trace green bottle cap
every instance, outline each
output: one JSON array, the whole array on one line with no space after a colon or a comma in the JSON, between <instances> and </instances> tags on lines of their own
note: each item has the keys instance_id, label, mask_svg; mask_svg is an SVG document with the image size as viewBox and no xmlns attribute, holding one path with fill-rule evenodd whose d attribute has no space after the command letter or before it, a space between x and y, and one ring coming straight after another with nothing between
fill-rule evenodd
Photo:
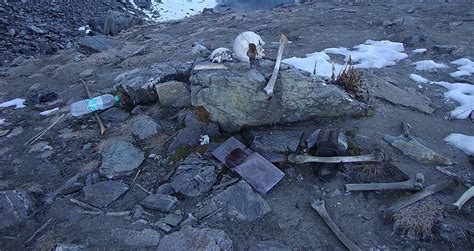
<instances>
[{"instance_id":1,"label":"green bottle cap","mask_svg":"<svg viewBox=\"0 0 474 251\"><path fill-rule=\"evenodd\" d=\"M114 96L114 99L116 102L120 100L120 97L118 96Z\"/></svg>"}]
</instances>

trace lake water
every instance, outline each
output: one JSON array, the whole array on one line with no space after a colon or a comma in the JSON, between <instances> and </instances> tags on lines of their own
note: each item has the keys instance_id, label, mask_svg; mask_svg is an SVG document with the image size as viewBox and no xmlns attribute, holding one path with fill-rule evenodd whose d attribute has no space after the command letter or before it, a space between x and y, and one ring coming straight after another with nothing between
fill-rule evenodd
<instances>
[{"instance_id":1,"label":"lake water","mask_svg":"<svg viewBox=\"0 0 474 251\"><path fill-rule=\"evenodd\" d=\"M162 1L155 0L151 0L152 4L151 10L144 10L150 19L157 21L163 21L178 20L188 16L195 15L201 13L204 8L212 8L216 11L222 11L227 9L231 9L235 11L243 11L263 9L269 9L282 4L293 4L299 0L160 0ZM129 1L134 5L134 0Z\"/></svg>"}]
</instances>

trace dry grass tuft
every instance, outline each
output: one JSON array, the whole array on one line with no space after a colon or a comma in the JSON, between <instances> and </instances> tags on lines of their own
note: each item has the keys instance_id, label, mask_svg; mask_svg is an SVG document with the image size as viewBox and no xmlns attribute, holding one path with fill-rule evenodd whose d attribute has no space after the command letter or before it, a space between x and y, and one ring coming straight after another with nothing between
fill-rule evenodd
<instances>
[{"instance_id":1,"label":"dry grass tuft","mask_svg":"<svg viewBox=\"0 0 474 251\"><path fill-rule=\"evenodd\" d=\"M388 173L386 169L382 163L364 163L359 166L359 168L361 171L367 178L377 180L388 175Z\"/></svg>"},{"instance_id":2,"label":"dry grass tuft","mask_svg":"<svg viewBox=\"0 0 474 251\"><path fill-rule=\"evenodd\" d=\"M394 215L395 224L394 225L394 230L397 230L407 234L409 238L416 239L424 239L428 238L432 236L435 225L439 220L442 216L445 208L441 202L434 197L430 196L409 206L402 209Z\"/></svg>"},{"instance_id":3,"label":"dry grass tuft","mask_svg":"<svg viewBox=\"0 0 474 251\"><path fill-rule=\"evenodd\" d=\"M341 86L346 91L354 94L358 98L364 100L368 100L367 90L363 83L362 78L362 73L355 69L350 55L346 64L340 73L336 76L335 72L335 68L333 64L333 71L331 79L331 83Z\"/></svg>"}]
</instances>

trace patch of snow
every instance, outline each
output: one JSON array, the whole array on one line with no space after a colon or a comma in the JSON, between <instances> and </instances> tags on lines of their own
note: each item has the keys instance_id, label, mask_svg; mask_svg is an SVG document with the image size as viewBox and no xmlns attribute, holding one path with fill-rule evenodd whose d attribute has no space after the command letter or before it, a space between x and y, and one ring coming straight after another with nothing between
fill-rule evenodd
<instances>
[{"instance_id":1,"label":"patch of snow","mask_svg":"<svg viewBox=\"0 0 474 251\"><path fill-rule=\"evenodd\" d=\"M204 8L214 8L218 4L216 0L189 0L185 1L169 0L151 0L151 5L150 10L144 9L139 8L133 0L128 0L134 8L139 9L144 12L150 21L160 21L158 22L176 20L201 13Z\"/></svg>"},{"instance_id":2,"label":"patch of snow","mask_svg":"<svg viewBox=\"0 0 474 251\"><path fill-rule=\"evenodd\" d=\"M448 135L444 140L445 142L461 150L467 154L470 155L474 155L474 136L469 136L461 134L455 133Z\"/></svg>"},{"instance_id":3,"label":"patch of snow","mask_svg":"<svg viewBox=\"0 0 474 251\"><path fill-rule=\"evenodd\" d=\"M437 63L432 60L421 60L423 61L418 61L411 64L416 66L415 69L419 71L431 71L437 69L448 68L447 64Z\"/></svg>"},{"instance_id":4,"label":"patch of snow","mask_svg":"<svg viewBox=\"0 0 474 251\"><path fill-rule=\"evenodd\" d=\"M380 41L368 40L363 44L354 46L352 50L344 47L323 49L324 51L307 54L305 58L300 58L294 57L282 60L282 62L293 66L296 68L312 73L316 61L316 75L327 79L331 77L332 73L332 66L331 59L328 54L337 54L345 56L346 63L351 56L355 68L382 68L388 66L394 65L399 61L407 58L409 56L404 52L404 47L402 43L393 42L386 40ZM335 71L337 75L340 72L344 65L335 64Z\"/></svg>"},{"instance_id":5,"label":"patch of snow","mask_svg":"<svg viewBox=\"0 0 474 251\"><path fill-rule=\"evenodd\" d=\"M427 52L427 49L425 48L420 48L412 50L412 53L419 54L419 53L423 53Z\"/></svg>"},{"instance_id":6,"label":"patch of snow","mask_svg":"<svg viewBox=\"0 0 474 251\"><path fill-rule=\"evenodd\" d=\"M474 62L466 58L462 58L451 62L451 64L452 64L458 65L458 71L449 74L453 77L469 76L470 75L473 73L474 73Z\"/></svg>"},{"instance_id":7,"label":"patch of snow","mask_svg":"<svg viewBox=\"0 0 474 251\"><path fill-rule=\"evenodd\" d=\"M3 125L5 123L6 119L0 119L0 125Z\"/></svg>"},{"instance_id":8,"label":"patch of snow","mask_svg":"<svg viewBox=\"0 0 474 251\"><path fill-rule=\"evenodd\" d=\"M24 104L24 103L26 100L25 99L17 98L15 99L1 103L0 104L0 108L4 108L12 106L15 106L15 110L16 109L27 107Z\"/></svg>"},{"instance_id":9,"label":"patch of snow","mask_svg":"<svg viewBox=\"0 0 474 251\"><path fill-rule=\"evenodd\" d=\"M464 119L468 118L470 114L474 109L474 85L471 84L461 83L437 82L431 82L432 84L436 84L442 86L448 90L448 92L444 93L445 97L459 102L460 106L457 107L452 111L450 113L451 118L460 119Z\"/></svg>"},{"instance_id":10,"label":"patch of snow","mask_svg":"<svg viewBox=\"0 0 474 251\"><path fill-rule=\"evenodd\" d=\"M47 110L40 113L40 115L47 116L56 112L59 111L59 108L57 107L50 110Z\"/></svg>"},{"instance_id":11,"label":"patch of snow","mask_svg":"<svg viewBox=\"0 0 474 251\"><path fill-rule=\"evenodd\" d=\"M414 81L418 83L428 83L429 81L425 78L419 75L415 74L412 74L408 77Z\"/></svg>"}]
</instances>

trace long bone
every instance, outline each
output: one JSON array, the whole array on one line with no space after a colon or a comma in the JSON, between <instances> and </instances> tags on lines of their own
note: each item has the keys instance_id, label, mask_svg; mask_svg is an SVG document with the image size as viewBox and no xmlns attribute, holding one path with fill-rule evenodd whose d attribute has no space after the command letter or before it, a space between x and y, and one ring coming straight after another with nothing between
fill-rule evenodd
<instances>
[{"instance_id":1,"label":"long bone","mask_svg":"<svg viewBox=\"0 0 474 251\"><path fill-rule=\"evenodd\" d=\"M414 177L406 181L401 182L381 183L376 183L354 184L346 184L345 186L347 191L364 191L387 190L414 190L418 191L423 189L424 175L418 172Z\"/></svg>"},{"instance_id":2,"label":"long bone","mask_svg":"<svg viewBox=\"0 0 474 251\"><path fill-rule=\"evenodd\" d=\"M474 197L474 186L471 187L461 195L459 199L452 205L456 206L459 209L468 201L473 197Z\"/></svg>"},{"instance_id":3,"label":"long bone","mask_svg":"<svg viewBox=\"0 0 474 251\"><path fill-rule=\"evenodd\" d=\"M288 40L286 36L282 34L280 40L280 46L278 50L278 53L275 66L271 77L268 83L264 89L267 95L273 95L274 88L278 75L284 50L285 47L288 42Z\"/></svg>"},{"instance_id":4,"label":"long bone","mask_svg":"<svg viewBox=\"0 0 474 251\"><path fill-rule=\"evenodd\" d=\"M288 161L292 163L300 164L313 162L324 163L344 163L367 162L382 162L384 159L384 155L381 150L377 150L372 153L367 155L351 156L346 156L324 157L314 156L307 154L297 154L299 155L292 154L288 156Z\"/></svg>"},{"instance_id":5,"label":"long bone","mask_svg":"<svg viewBox=\"0 0 474 251\"><path fill-rule=\"evenodd\" d=\"M336 236L348 249L352 251L355 250L359 251L361 250L354 242L347 238L337 225L334 222L330 217L325 207L325 204L323 200L314 200L311 205L313 209L315 209L320 216L326 224Z\"/></svg>"}]
</instances>

